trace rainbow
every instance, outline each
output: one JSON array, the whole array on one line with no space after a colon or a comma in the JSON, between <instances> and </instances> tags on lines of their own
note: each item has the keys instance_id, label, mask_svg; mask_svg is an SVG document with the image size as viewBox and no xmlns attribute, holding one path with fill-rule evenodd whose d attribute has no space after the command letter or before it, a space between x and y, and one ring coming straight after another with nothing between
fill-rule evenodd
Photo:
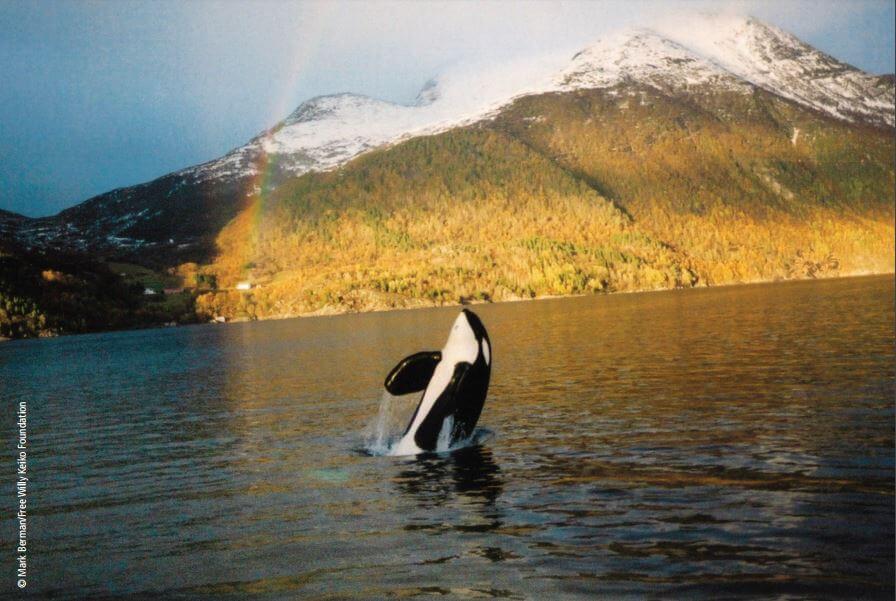
<instances>
[{"instance_id":1,"label":"rainbow","mask_svg":"<svg viewBox=\"0 0 896 601\"><path fill-rule=\"evenodd\" d=\"M273 106L269 123L278 123L295 109L298 102L296 94L301 78L308 66L316 56L321 40L327 29L327 24L338 8L334 3L309 3L300 6L300 13L296 16L297 28L302 33L294 37L291 66ZM246 222L246 228L239 228L244 238L241 242L247 251L257 243L261 224L261 219L268 196L273 187L273 176L278 159L277 155L267 152L268 145L264 139L260 145L260 154L253 167L254 174L247 183L243 191L247 201L239 219ZM268 138L275 132L273 127L264 136Z\"/></svg>"}]
</instances>

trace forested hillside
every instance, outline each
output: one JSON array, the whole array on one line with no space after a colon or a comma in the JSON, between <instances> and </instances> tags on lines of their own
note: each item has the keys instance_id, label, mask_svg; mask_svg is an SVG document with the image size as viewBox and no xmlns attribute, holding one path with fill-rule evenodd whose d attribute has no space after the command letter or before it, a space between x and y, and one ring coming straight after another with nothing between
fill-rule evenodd
<instances>
[{"instance_id":1,"label":"forested hillside","mask_svg":"<svg viewBox=\"0 0 896 601\"><path fill-rule=\"evenodd\" d=\"M305 174L270 192L264 191L218 235L218 259L198 270L214 275L225 289L244 279L256 285L252 292L221 291L200 296L196 307L206 315L266 317L325 311L357 310L570 294L641 290L894 271L894 141L892 129L846 124L757 89L752 95L695 90L687 95L663 92L651 87L621 86L613 88L538 95L519 99L492 119L432 136L421 137L363 155L335 171Z\"/></svg>"},{"instance_id":2,"label":"forested hillside","mask_svg":"<svg viewBox=\"0 0 896 601\"><path fill-rule=\"evenodd\" d=\"M131 271L134 266L115 265L89 259L79 255L29 252L6 245L0 245L0 338L28 338L177 323L195 322L194 295L188 292L166 295L157 275L147 270L140 269L142 277L132 277L132 273L122 273L122 268ZM154 281L153 294L148 295L144 279L147 275Z\"/></svg>"}]
</instances>

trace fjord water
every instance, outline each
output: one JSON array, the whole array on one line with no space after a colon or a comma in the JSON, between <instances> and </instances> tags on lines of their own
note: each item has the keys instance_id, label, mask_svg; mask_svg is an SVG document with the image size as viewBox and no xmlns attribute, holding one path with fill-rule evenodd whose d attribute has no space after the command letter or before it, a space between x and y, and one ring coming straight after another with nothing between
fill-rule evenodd
<instances>
[{"instance_id":1,"label":"fjord water","mask_svg":"<svg viewBox=\"0 0 896 601\"><path fill-rule=\"evenodd\" d=\"M493 340L493 382L480 423L494 433L484 444L447 454L413 457L368 456L363 450L365 428L377 417L383 377L398 359L415 351L440 348L458 309L448 308L112 333L0 344L0 380L8 414L2 465L7 465L5 592L14 587L14 407L26 400L29 414L29 592L66 597L264 599L422 597L552 599L602 597L683 597L892 598L894 593L894 279L888 276L639 294L572 298L476 306Z\"/></svg>"}]
</instances>

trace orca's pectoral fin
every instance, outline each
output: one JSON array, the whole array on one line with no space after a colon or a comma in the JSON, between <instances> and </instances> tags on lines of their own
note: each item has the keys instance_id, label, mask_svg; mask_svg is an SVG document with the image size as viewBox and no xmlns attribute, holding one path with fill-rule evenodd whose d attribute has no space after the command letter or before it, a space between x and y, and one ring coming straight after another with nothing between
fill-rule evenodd
<instances>
[{"instance_id":1,"label":"orca's pectoral fin","mask_svg":"<svg viewBox=\"0 0 896 601\"><path fill-rule=\"evenodd\" d=\"M441 351L427 351L413 354L401 360L390 372L385 379L384 386L388 392L394 395L401 395L424 390L428 384L437 365L441 359Z\"/></svg>"}]
</instances>

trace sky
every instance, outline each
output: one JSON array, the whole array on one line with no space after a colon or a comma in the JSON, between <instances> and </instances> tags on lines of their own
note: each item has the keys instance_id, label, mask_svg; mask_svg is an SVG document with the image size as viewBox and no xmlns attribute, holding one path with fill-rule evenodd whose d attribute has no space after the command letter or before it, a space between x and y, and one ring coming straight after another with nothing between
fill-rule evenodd
<instances>
[{"instance_id":1,"label":"sky","mask_svg":"<svg viewBox=\"0 0 896 601\"><path fill-rule=\"evenodd\" d=\"M169 172L218 157L287 116L302 101L322 93L353 92L401 103L411 103L426 80L458 65L518 60L564 50L572 53L603 35L624 26L644 24L686 11L709 10L752 15L780 27L833 56L872 73L891 73L895 71L894 0L721 1L459 1L243 2L234 0L136 1L0 0L0 208L34 216L49 215L111 189L148 181Z\"/></svg>"}]
</instances>

